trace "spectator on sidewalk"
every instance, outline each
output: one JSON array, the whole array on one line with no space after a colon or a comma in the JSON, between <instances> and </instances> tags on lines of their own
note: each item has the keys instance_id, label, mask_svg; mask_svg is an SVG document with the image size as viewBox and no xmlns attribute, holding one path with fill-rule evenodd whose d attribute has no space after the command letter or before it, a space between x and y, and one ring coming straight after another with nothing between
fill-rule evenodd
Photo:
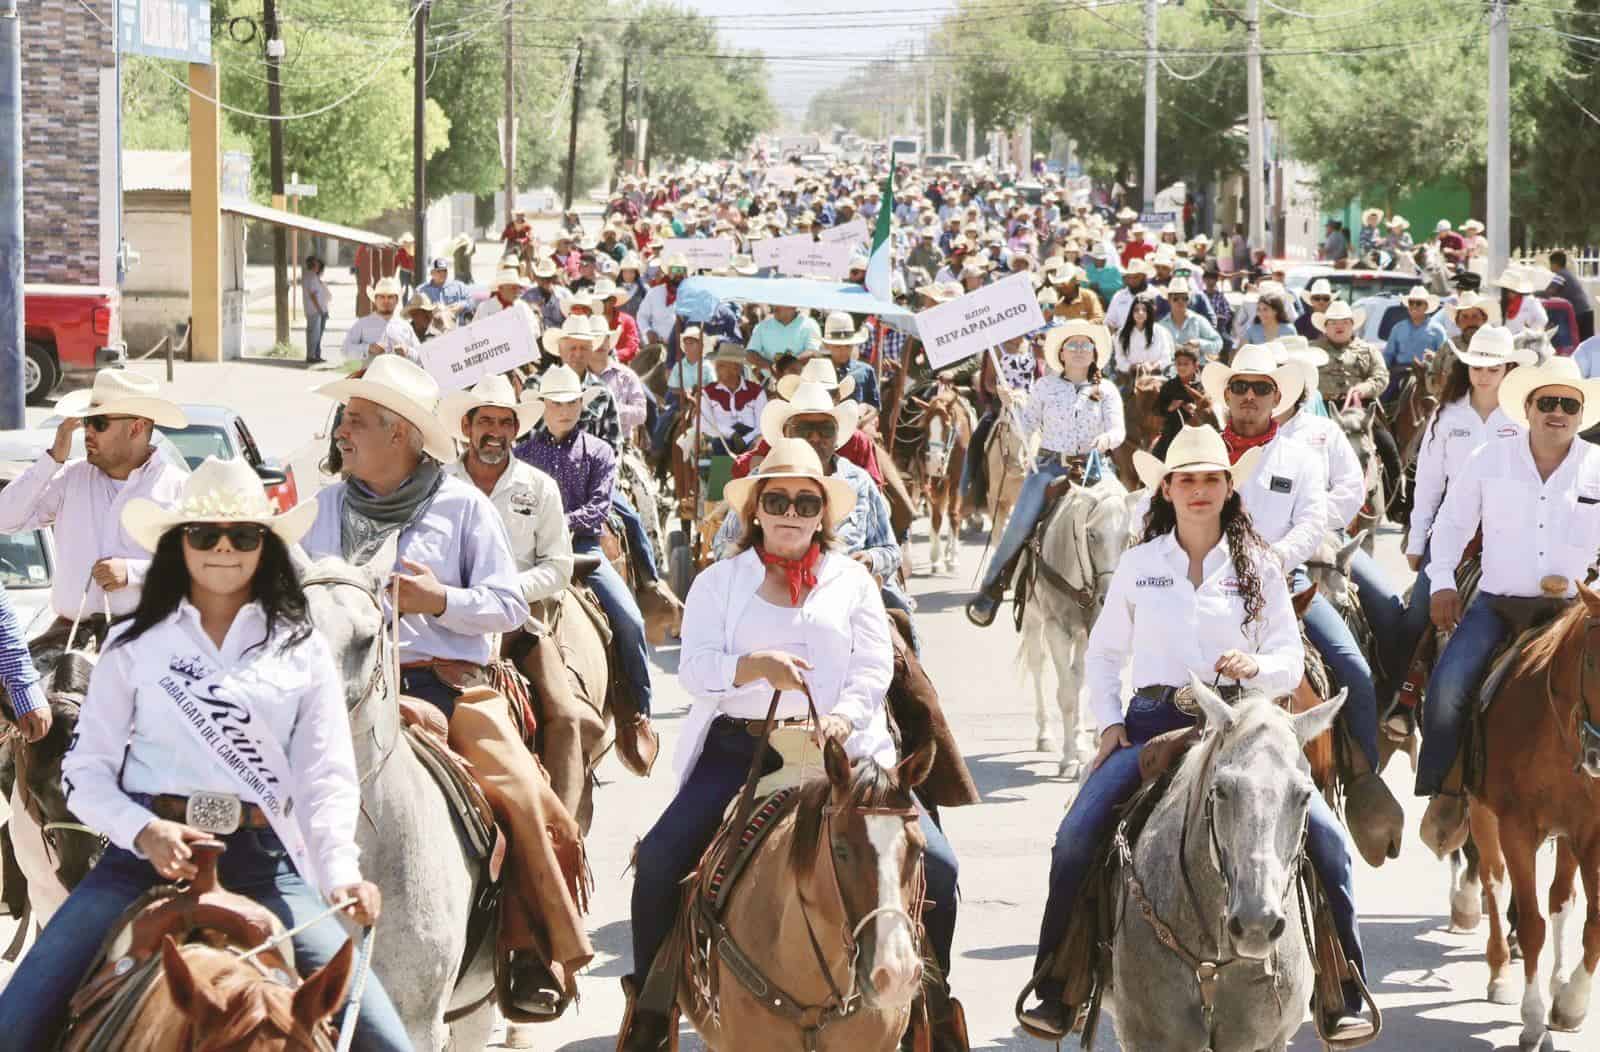
<instances>
[{"instance_id":1,"label":"spectator on sidewalk","mask_svg":"<svg viewBox=\"0 0 1600 1052\"><path fill-rule=\"evenodd\" d=\"M321 344L331 309L331 293L321 277L325 266L322 260L314 254L306 258L302 273L301 284L306 321L306 364L311 365L323 362Z\"/></svg>"}]
</instances>

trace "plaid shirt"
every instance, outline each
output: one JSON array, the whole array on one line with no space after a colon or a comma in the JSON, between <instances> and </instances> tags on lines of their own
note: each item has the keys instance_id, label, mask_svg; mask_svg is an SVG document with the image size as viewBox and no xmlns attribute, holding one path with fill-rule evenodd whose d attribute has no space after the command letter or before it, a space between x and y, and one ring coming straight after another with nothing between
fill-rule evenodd
<instances>
[{"instance_id":1,"label":"plaid shirt","mask_svg":"<svg viewBox=\"0 0 1600 1052\"><path fill-rule=\"evenodd\" d=\"M9 699L13 717L18 718L30 712L45 708L47 701L39 685L39 678L20 625L4 587L0 585L0 680Z\"/></svg>"},{"instance_id":2,"label":"plaid shirt","mask_svg":"<svg viewBox=\"0 0 1600 1052\"><path fill-rule=\"evenodd\" d=\"M620 453L623 436L621 418L616 399L601 378L591 373L585 375L584 387L598 387L601 393L585 406L581 413L577 427L603 441L616 453Z\"/></svg>"},{"instance_id":3,"label":"plaid shirt","mask_svg":"<svg viewBox=\"0 0 1600 1052\"><path fill-rule=\"evenodd\" d=\"M1234 312L1226 297L1224 291L1219 288L1214 291L1208 291L1204 293L1215 314L1214 327L1223 340L1225 348L1231 342L1230 337Z\"/></svg>"},{"instance_id":4,"label":"plaid shirt","mask_svg":"<svg viewBox=\"0 0 1600 1052\"><path fill-rule=\"evenodd\" d=\"M901 360L907 338L905 334L880 322L877 323L883 327L883 335L881 341L881 349L885 363L897 363Z\"/></svg>"}]
</instances>

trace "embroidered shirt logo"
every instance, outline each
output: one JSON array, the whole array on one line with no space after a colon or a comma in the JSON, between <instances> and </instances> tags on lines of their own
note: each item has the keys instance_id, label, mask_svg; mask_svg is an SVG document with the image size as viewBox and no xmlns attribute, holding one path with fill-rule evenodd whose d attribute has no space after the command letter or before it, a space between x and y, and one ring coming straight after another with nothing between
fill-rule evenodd
<instances>
[{"instance_id":1,"label":"embroidered shirt logo","mask_svg":"<svg viewBox=\"0 0 1600 1052\"><path fill-rule=\"evenodd\" d=\"M532 515L538 504L536 496L531 493L516 492L512 494L510 498L511 511L518 514L527 515Z\"/></svg>"},{"instance_id":2,"label":"embroidered shirt logo","mask_svg":"<svg viewBox=\"0 0 1600 1052\"><path fill-rule=\"evenodd\" d=\"M1453 438L1470 438L1472 433L1469 429L1461 428L1452 428L1448 435Z\"/></svg>"},{"instance_id":3,"label":"embroidered shirt logo","mask_svg":"<svg viewBox=\"0 0 1600 1052\"><path fill-rule=\"evenodd\" d=\"M168 668L191 681L203 679L210 677L210 671L201 661L199 657L181 658L173 659Z\"/></svg>"},{"instance_id":4,"label":"embroidered shirt logo","mask_svg":"<svg viewBox=\"0 0 1600 1052\"><path fill-rule=\"evenodd\" d=\"M1174 578L1171 576L1147 576L1138 578L1135 581L1136 587L1145 588L1162 588L1171 587L1174 583Z\"/></svg>"},{"instance_id":5,"label":"embroidered shirt logo","mask_svg":"<svg viewBox=\"0 0 1600 1052\"><path fill-rule=\"evenodd\" d=\"M1278 493L1290 493L1292 489L1292 479L1281 476L1272 476L1269 483L1269 488L1271 492Z\"/></svg>"},{"instance_id":6,"label":"embroidered shirt logo","mask_svg":"<svg viewBox=\"0 0 1600 1052\"><path fill-rule=\"evenodd\" d=\"M1226 594L1239 594L1241 587L1238 577L1229 577L1224 579L1220 583L1220 588Z\"/></svg>"},{"instance_id":7,"label":"embroidered shirt logo","mask_svg":"<svg viewBox=\"0 0 1600 1052\"><path fill-rule=\"evenodd\" d=\"M1519 432L1516 427L1508 426L1497 429L1497 437L1505 438L1510 437L1516 437Z\"/></svg>"}]
</instances>

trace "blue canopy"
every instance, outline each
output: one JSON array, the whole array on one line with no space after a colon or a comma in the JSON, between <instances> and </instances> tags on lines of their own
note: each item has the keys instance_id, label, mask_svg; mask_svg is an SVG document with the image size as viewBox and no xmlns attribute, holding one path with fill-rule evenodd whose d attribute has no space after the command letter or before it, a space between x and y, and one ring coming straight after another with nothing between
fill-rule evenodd
<instances>
[{"instance_id":1,"label":"blue canopy","mask_svg":"<svg viewBox=\"0 0 1600 1052\"><path fill-rule=\"evenodd\" d=\"M691 277L684 280L676 296L675 309L678 315L693 323L701 323L709 318L720 301L747 302L878 316L895 329L915 335L915 315L907 308L875 298L860 285L819 281L805 278Z\"/></svg>"}]
</instances>

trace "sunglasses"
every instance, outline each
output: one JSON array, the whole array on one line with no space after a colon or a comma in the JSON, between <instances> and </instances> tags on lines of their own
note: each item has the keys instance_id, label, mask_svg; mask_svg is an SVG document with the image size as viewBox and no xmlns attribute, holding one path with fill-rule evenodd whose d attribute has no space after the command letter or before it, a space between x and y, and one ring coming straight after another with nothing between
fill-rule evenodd
<instances>
[{"instance_id":1,"label":"sunglasses","mask_svg":"<svg viewBox=\"0 0 1600 1052\"><path fill-rule=\"evenodd\" d=\"M1236 379L1228 383L1228 391L1234 395L1241 396L1252 393L1260 397L1267 397L1277 390L1276 382L1269 380L1259 380L1255 381Z\"/></svg>"},{"instance_id":2,"label":"sunglasses","mask_svg":"<svg viewBox=\"0 0 1600 1052\"><path fill-rule=\"evenodd\" d=\"M129 415L93 415L85 418L85 424L88 428L97 433L105 433L114 422L136 418Z\"/></svg>"},{"instance_id":3,"label":"sunglasses","mask_svg":"<svg viewBox=\"0 0 1600 1052\"><path fill-rule=\"evenodd\" d=\"M259 547L266 532L265 527L254 523L242 523L225 525L212 523L196 523L183 526L184 536L190 546L197 551L209 551L215 549L222 537L226 536L232 549L241 552L254 551Z\"/></svg>"},{"instance_id":4,"label":"sunglasses","mask_svg":"<svg viewBox=\"0 0 1600 1052\"><path fill-rule=\"evenodd\" d=\"M1559 410L1569 416L1575 416L1581 414L1583 407L1583 400L1575 398L1560 396L1541 396L1535 399L1535 406L1540 413L1553 413Z\"/></svg>"},{"instance_id":5,"label":"sunglasses","mask_svg":"<svg viewBox=\"0 0 1600 1052\"><path fill-rule=\"evenodd\" d=\"M838 427L836 423L831 421L801 421L790 424L789 437L804 439L808 440L814 437L832 440L837 437Z\"/></svg>"},{"instance_id":6,"label":"sunglasses","mask_svg":"<svg viewBox=\"0 0 1600 1052\"><path fill-rule=\"evenodd\" d=\"M806 492L793 496L785 492L777 491L767 491L762 494L760 504L762 511L773 516L786 516L792 506L797 517L803 518L812 518L821 516L824 506L823 496L814 493Z\"/></svg>"},{"instance_id":7,"label":"sunglasses","mask_svg":"<svg viewBox=\"0 0 1600 1052\"><path fill-rule=\"evenodd\" d=\"M1090 339L1073 338L1066 341L1063 346L1066 351L1074 353L1095 352L1096 348L1094 342Z\"/></svg>"}]
</instances>

